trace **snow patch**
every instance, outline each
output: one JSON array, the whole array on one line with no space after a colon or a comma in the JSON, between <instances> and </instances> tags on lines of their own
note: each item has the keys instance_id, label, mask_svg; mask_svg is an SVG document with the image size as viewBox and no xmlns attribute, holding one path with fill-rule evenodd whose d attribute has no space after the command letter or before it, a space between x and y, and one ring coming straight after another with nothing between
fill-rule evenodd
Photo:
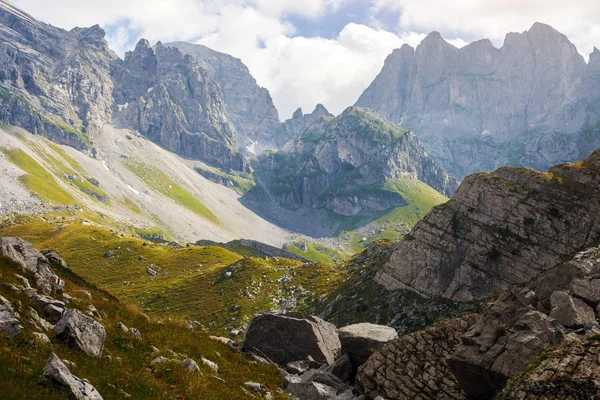
<instances>
[{"instance_id":1,"label":"snow patch","mask_svg":"<svg viewBox=\"0 0 600 400\"><path fill-rule=\"evenodd\" d=\"M153 91L154 87L151 87L147 89L147 93L151 93Z\"/></svg>"},{"instance_id":2,"label":"snow patch","mask_svg":"<svg viewBox=\"0 0 600 400\"><path fill-rule=\"evenodd\" d=\"M257 143L253 141L251 145L246 146L247 151L252 154L255 155L256 155L256 151L255 147Z\"/></svg>"},{"instance_id":3,"label":"snow patch","mask_svg":"<svg viewBox=\"0 0 600 400\"><path fill-rule=\"evenodd\" d=\"M118 104L118 108L120 112L124 110L127 110L129 105L127 101L125 104L119 105Z\"/></svg>"},{"instance_id":4,"label":"snow patch","mask_svg":"<svg viewBox=\"0 0 600 400\"><path fill-rule=\"evenodd\" d=\"M106 164L106 161L103 160L102 162L103 166L106 170L110 172L110 170Z\"/></svg>"},{"instance_id":5,"label":"snow patch","mask_svg":"<svg viewBox=\"0 0 600 400\"><path fill-rule=\"evenodd\" d=\"M482 136L491 136L491 132L487 130L483 130L481 133Z\"/></svg>"},{"instance_id":6,"label":"snow patch","mask_svg":"<svg viewBox=\"0 0 600 400\"><path fill-rule=\"evenodd\" d=\"M128 189L129 189L135 194L139 196L140 194L140 192L128 184L127 185Z\"/></svg>"}]
</instances>

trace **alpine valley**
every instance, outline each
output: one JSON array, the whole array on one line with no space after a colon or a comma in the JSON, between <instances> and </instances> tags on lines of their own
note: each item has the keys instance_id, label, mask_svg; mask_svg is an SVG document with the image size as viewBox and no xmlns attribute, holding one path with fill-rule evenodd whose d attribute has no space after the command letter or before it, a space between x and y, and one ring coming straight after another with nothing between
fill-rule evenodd
<instances>
[{"instance_id":1,"label":"alpine valley","mask_svg":"<svg viewBox=\"0 0 600 400\"><path fill-rule=\"evenodd\" d=\"M6 0L0 0L0 359L1 399L288 399L313 400L478 399L599 399L600 375L600 52L595 48L587 63L567 37L548 25L536 23L524 33L509 33L499 49L486 38L457 49L433 31L415 48L405 45L389 54L381 71L353 106L334 116L320 103L308 115L300 108L283 123L268 90L260 86L241 60L199 44L140 40L122 59L110 48L100 25L64 30L40 21Z\"/></svg>"}]
</instances>

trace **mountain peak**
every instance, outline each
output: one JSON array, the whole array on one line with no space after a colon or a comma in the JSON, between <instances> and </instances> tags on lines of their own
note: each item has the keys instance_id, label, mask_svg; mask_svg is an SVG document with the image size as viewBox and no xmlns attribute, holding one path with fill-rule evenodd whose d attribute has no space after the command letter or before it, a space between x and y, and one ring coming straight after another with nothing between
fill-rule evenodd
<instances>
[{"instance_id":1,"label":"mountain peak","mask_svg":"<svg viewBox=\"0 0 600 400\"><path fill-rule=\"evenodd\" d=\"M326 108L323 104L319 103L320 104L317 104L314 110L311 114L311 115L319 117L324 116L328 116L332 115Z\"/></svg>"},{"instance_id":2,"label":"mountain peak","mask_svg":"<svg viewBox=\"0 0 600 400\"><path fill-rule=\"evenodd\" d=\"M589 62L588 64L591 69L600 71L600 50L598 50L595 46L593 50L589 57Z\"/></svg>"},{"instance_id":3,"label":"mountain peak","mask_svg":"<svg viewBox=\"0 0 600 400\"><path fill-rule=\"evenodd\" d=\"M302 108L300 107L293 113L292 118L293 119L295 119L302 118L304 114Z\"/></svg>"}]
</instances>

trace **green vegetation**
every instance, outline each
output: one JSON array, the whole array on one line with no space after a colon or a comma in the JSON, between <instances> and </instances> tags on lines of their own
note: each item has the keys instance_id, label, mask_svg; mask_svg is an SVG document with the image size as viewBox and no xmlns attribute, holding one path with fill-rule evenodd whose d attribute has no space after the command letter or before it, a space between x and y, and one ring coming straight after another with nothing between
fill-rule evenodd
<instances>
[{"instance_id":1,"label":"green vegetation","mask_svg":"<svg viewBox=\"0 0 600 400\"><path fill-rule=\"evenodd\" d=\"M310 261L325 264L333 264L347 258L347 255L343 253L323 245L314 243L290 243L285 246L285 250L291 253Z\"/></svg>"},{"instance_id":2,"label":"green vegetation","mask_svg":"<svg viewBox=\"0 0 600 400\"><path fill-rule=\"evenodd\" d=\"M151 243L101 228L75 222L67 223L30 222L0 229L0 236L10 236L21 237L44 249L51 248L57 250L69 264L71 270L87 281L98 286L125 303L135 305L151 316L181 318L198 321L210 328L213 334L228 335L232 329L240 330L246 325L253 314L257 312L279 307L295 308L287 302L290 297L297 297L297 306L306 308L321 296L326 296L348 278L348 271L336 267L317 264L304 264L294 260L246 256L225 248L192 246L180 249L169 246ZM154 277L147 272L148 266L158 274ZM110 249L115 257L104 257ZM292 279L280 281L285 276Z\"/></svg>"},{"instance_id":3,"label":"green vegetation","mask_svg":"<svg viewBox=\"0 0 600 400\"><path fill-rule=\"evenodd\" d=\"M341 235L341 237L350 240L351 248L357 251L363 248L377 240L384 239L398 240L402 237L435 206L445 203L449 199L421 181L410 179L400 179L393 182L388 182L383 189L397 193L406 201L407 205L402 207L398 207L388 212L384 215L378 218L372 223L375 228L373 233L357 231L352 231Z\"/></svg>"},{"instance_id":4,"label":"green vegetation","mask_svg":"<svg viewBox=\"0 0 600 400\"><path fill-rule=\"evenodd\" d=\"M59 205L72 205L76 203L75 199L55 181L53 177L36 161L21 149L9 149L3 148L1 150L10 161L27 173L19 178L22 184L38 196Z\"/></svg>"},{"instance_id":5,"label":"green vegetation","mask_svg":"<svg viewBox=\"0 0 600 400\"><path fill-rule=\"evenodd\" d=\"M134 232L137 237L157 243L161 243L168 242L169 238L161 229L157 228L134 228Z\"/></svg>"},{"instance_id":6,"label":"green vegetation","mask_svg":"<svg viewBox=\"0 0 600 400\"><path fill-rule=\"evenodd\" d=\"M65 280L65 292L75 296L69 307L84 311L91 302L102 314L102 323L108 333L103 354L112 356L112 360L94 358L58 342L51 332L47 332L53 345L41 344L34 339L31 326L27 324L24 332L11 340L0 336L0 374L2 382L2 398L20 400L50 400L67 398L42 376L42 371L51 352L55 352L61 359L70 361L75 364L69 367L70 371L77 376L88 379L103 397L109 399L123 398L126 393L137 399L189 399L202 397L208 399L241 399L250 398L244 388L244 383L248 381L261 382L279 400L286 398L277 392L281 380L276 367L255 364L220 342L214 340L200 327L191 330L184 321L176 320L170 322L147 318L134 307L124 305L108 293L86 282L71 270L53 266L56 273ZM0 294L11 302L24 321L30 307L43 316L45 311L34 301L22 293L18 294L8 288L8 284L18 284L15 273L24 274L30 282L34 281L33 274L23 272L19 266L8 259L0 258L0 276L5 284L0 286ZM159 356L172 357L170 350L198 361L201 372L193 373L185 370L179 362L168 363L149 368L150 361ZM139 329L143 338L140 342L117 327L118 322ZM215 373L201 362L202 356L219 364L219 372ZM78 295L77 290L85 290L91 293L92 301ZM157 346L161 352L153 353L151 346ZM79 269L83 270L87 267L80 264Z\"/></svg>"},{"instance_id":7,"label":"green vegetation","mask_svg":"<svg viewBox=\"0 0 600 400\"><path fill-rule=\"evenodd\" d=\"M122 204L127 208L132 211L138 214L141 214L142 212L141 208L132 200L128 197L124 196L122 200Z\"/></svg>"},{"instance_id":8,"label":"green vegetation","mask_svg":"<svg viewBox=\"0 0 600 400\"><path fill-rule=\"evenodd\" d=\"M170 198L182 206L202 217L215 224L220 224L219 220L212 212L166 174L156 167L129 160L126 165L129 169L150 187L160 193Z\"/></svg>"}]
</instances>

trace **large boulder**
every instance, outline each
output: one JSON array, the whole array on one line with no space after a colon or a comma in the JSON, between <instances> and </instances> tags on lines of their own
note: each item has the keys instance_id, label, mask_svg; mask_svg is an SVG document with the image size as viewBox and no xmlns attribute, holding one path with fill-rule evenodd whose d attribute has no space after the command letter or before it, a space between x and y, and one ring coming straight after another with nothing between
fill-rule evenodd
<instances>
[{"instance_id":1,"label":"large boulder","mask_svg":"<svg viewBox=\"0 0 600 400\"><path fill-rule=\"evenodd\" d=\"M595 323L596 321L594 310L587 304L583 301L577 298L572 297L567 293L563 291L557 291L552 294L551 299L552 310L550 314L550 317L554 318L563 326L571 328L579 328L589 326Z\"/></svg>"},{"instance_id":2,"label":"large boulder","mask_svg":"<svg viewBox=\"0 0 600 400\"><path fill-rule=\"evenodd\" d=\"M310 400L335 400L336 398L337 390L333 388L320 383L314 382L301 382L290 385L287 390L295 399Z\"/></svg>"},{"instance_id":3,"label":"large boulder","mask_svg":"<svg viewBox=\"0 0 600 400\"><path fill-rule=\"evenodd\" d=\"M18 314L14 310L11 305L9 301L0 296L0 334L8 338L11 338L18 335L23 328L20 323L18 319Z\"/></svg>"},{"instance_id":4,"label":"large boulder","mask_svg":"<svg viewBox=\"0 0 600 400\"><path fill-rule=\"evenodd\" d=\"M103 399L99 392L89 383L71 374L69 370L56 354L52 353L49 358L43 370L43 375L54 384L67 392L77 400L101 400Z\"/></svg>"},{"instance_id":5,"label":"large boulder","mask_svg":"<svg viewBox=\"0 0 600 400\"><path fill-rule=\"evenodd\" d=\"M42 294L49 295L53 290L61 292L64 286L64 282L54 274L50 267L48 259L43 254L36 250L32 244L20 238L2 237L0 240L0 255L10 258L24 269L33 273L35 278L36 286Z\"/></svg>"},{"instance_id":6,"label":"large boulder","mask_svg":"<svg viewBox=\"0 0 600 400\"><path fill-rule=\"evenodd\" d=\"M279 365L283 366L292 361L308 359L310 355L317 362L329 364L333 363L341 355L341 346L337 329L334 325L314 316L306 316L300 313L261 313L253 317L245 333L242 348L245 351L257 350Z\"/></svg>"},{"instance_id":7,"label":"large boulder","mask_svg":"<svg viewBox=\"0 0 600 400\"><path fill-rule=\"evenodd\" d=\"M348 354L354 371L357 371L360 366L365 363L372 354L378 351L388 342L399 337L394 328L368 323L360 323L358 324L350 325L339 329L339 335L342 348L342 352Z\"/></svg>"},{"instance_id":8,"label":"large boulder","mask_svg":"<svg viewBox=\"0 0 600 400\"><path fill-rule=\"evenodd\" d=\"M65 342L70 345L81 350L90 356L99 357L101 356L106 335L104 327L92 318L76 310L68 310L53 329L58 339Z\"/></svg>"},{"instance_id":9,"label":"large boulder","mask_svg":"<svg viewBox=\"0 0 600 400\"><path fill-rule=\"evenodd\" d=\"M505 291L498 295L494 301L489 304L482 317L473 327L462 336L461 343L448 361L448 365L467 397L474 399L489 399L501 390L509 379L521 373L527 364L548 348L563 341L563 330L556 320L538 311L533 310L517 292Z\"/></svg>"},{"instance_id":10,"label":"large boulder","mask_svg":"<svg viewBox=\"0 0 600 400\"><path fill-rule=\"evenodd\" d=\"M574 279L571 283L570 292L572 296L576 297L581 299L590 305L590 306L595 307L600 303L600 279Z\"/></svg>"}]
</instances>

